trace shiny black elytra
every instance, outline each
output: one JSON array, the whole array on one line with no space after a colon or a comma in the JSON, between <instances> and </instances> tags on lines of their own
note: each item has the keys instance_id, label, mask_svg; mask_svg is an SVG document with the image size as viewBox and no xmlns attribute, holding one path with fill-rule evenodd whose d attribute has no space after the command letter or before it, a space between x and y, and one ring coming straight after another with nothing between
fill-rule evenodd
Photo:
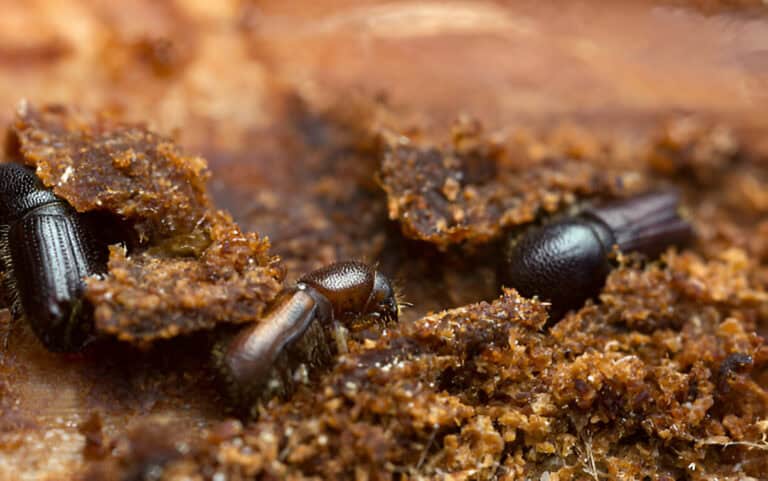
<instances>
[{"instance_id":1,"label":"shiny black elytra","mask_svg":"<svg viewBox=\"0 0 768 481\"><path fill-rule=\"evenodd\" d=\"M611 268L610 256L615 245L623 252L637 252L653 258L672 245L681 246L693 237L692 226L680 216L679 196L673 191L647 193L601 206L588 208L573 216L566 217L530 231L509 241L501 274L502 282L528 297L536 296L551 303L550 319L555 322L568 311L582 305L586 299L595 297L601 289Z\"/></svg>"},{"instance_id":2,"label":"shiny black elytra","mask_svg":"<svg viewBox=\"0 0 768 481\"><path fill-rule=\"evenodd\" d=\"M46 188L31 169L15 163L0 164L0 260L7 299L15 319L24 318L48 350L58 352L72 352L80 350L90 337L93 323L91 308L83 302L84 278L103 270L92 241L76 211L65 201Z\"/></svg>"},{"instance_id":3,"label":"shiny black elytra","mask_svg":"<svg viewBox=\"0 0 768 481\"><path fill-rule=\"evenodd\" d=\"M244 328L228 342L217 345L214 349L214 362L226 394L235 404L249 408L257 400L265 401L275 396L287 396L293 391L297 383L308 382L308 369L328 364L336 353L345 351L344 329L354 320L367 316L385 322L397 322L399 308L391 282L384 275L369 265L361 262L346 261L335 263L307 274L299 280L295 287L285 290L274 303L272 308L260 322Z\"/></svg>"}]
</instances>

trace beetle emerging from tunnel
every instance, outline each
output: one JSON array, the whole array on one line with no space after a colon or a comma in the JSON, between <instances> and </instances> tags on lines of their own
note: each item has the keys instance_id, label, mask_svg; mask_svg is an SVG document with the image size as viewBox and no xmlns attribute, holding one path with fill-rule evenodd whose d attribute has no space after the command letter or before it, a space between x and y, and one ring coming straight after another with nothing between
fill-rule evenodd
<instances>
[{"instance_id":1,"label":"beetle emerging from tunnel","mask_svg":"<svg viewBox=\"0 0 768 481\"><path fill-rule=\"evenodd\" d=\"M616 246L622 252L637 252L651 258L657 256L670 246L682 246L693 238L692 226L680 213L680 203L677 193L669 191L647 193L600 206L587 208L575 215L564 217L511 238L507 245L505 258L500 276L504 283L528 297L536 296L551 303L550 321L557 321L569 310L577 308L600 292L611 269L610 256Z\"/></svg>"},{"instance_id":2,"label":"beetle emerging from tunnel","mask_svg":"<svg viewBox=\"0 0 768 481\"><path fill-rule=\"evenodd\" d=\"M235 404L246 407L259 400L265 401L275 396L288 396L298 383L308 383L309 369L327 365L336 354L346 352L346 326L358 318L367 317L384 324L398 321L400 305L391 282L385 275L368 264L351 261L335 263L312 272L300 278L295 287L286 290L278 297L269 313L260 321L242 329L235 337L214 347L214 363L226 394Z\"/></svg>"}]
</instances>

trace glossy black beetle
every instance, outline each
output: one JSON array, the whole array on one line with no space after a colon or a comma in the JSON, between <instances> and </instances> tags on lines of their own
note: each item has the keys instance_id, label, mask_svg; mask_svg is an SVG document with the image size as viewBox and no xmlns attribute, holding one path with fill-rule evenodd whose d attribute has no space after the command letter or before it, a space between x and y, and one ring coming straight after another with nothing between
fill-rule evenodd
<instances>
[{"instance_id":1,"label":"glossy black beetle","mask_svg":"<svg viewBox=\"0 0 768 481\"><path fill-rule=\"evenodd\" d=\"M556 321L569 310L581 306L585 300L596 296L603 286L611 267L609 256L616 245L623 252L638 252L651 257L656 256L672 245L683 245L691 239L693 234L691 225L680 216L679 197L674 191L647 193L601 206L588 208L573 216L566 217L532 230L509 241L501 274L504 284L515 288L524 296L536 296L551 303L550 319Z\"/></svg>"},{"instance_id":2,"label":"glossy black beetle","mask_svg":"<svg viewBox=\"0 0 768 481\"><path fill-rule=\"evenodd\" d=\"M0 258L7 301L15 319L24 318L48 350L60 352L72 352L81 349L91 334L93 321L91 308L83 302L84 278L104 270L92 240L78 213L65 201L46 188L31 169L15 163L0 164Z\"/></svg>"}]
</instances>

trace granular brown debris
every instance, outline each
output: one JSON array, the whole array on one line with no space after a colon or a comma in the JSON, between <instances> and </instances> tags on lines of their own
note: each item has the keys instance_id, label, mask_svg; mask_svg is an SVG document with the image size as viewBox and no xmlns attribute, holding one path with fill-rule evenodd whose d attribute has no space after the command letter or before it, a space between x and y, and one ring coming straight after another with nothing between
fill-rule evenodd
<instances>
[{"instance_id":1,"label":"granular brown debris","mask_svg":"<svg viewBox=\"0 0 768 481\"><path fill-rule=\"evenodd\" d=\"M500 235L504 229L529 223L542 216L556 212L584 197L595 196L613 197L627 194L638 188L638 173L601 166L565 155L537 155L532 145L516 145L518 140L512 136L501 142L483 133L478 123L462 123L455 127L450 145L437 147L402 136L391 136L381 168L381 182L387 194L390 219L398 220L405 235L433 243L441 247L464 242L475 244L485 243Z\"/></svg>"},{"instance_id":2,"label":"granular brown debris","mask_svg":"<svg viewBox=\"0 0 768 481\"><path fill-rule=\"evenodd\" d=\"M758 332L765 330L768 302L760 254L728 246L721 238L719 243L667 254L655 263L621 255L600 296L547 330L547 305L507 289L494 302L479 302L434 314L408 317L392 329L376 328L349 344L350 352L289 399L274 399L259 407L259 419L223 420L198 430L183 431L151 420L114 438L103 435L97 419L83 425L90 457L85 479L241 479L385 479L440 478L449 475L457 479L657 479L760 478L768 469L768 393L765 386L768 349ZM692 221L703 229L702 240L716 237L703 222L736 207L721 190L721 178L692 178L683 171L711 164L726 172L733 161L759 169L733 145L723 157L719 149L690 149L678 154L674 170L662 170L649 158L647 171L631 172L624 163L611 171L598 160L546 160L560 157L523 155L470 129L455 132L453 147L443 151L383 134L384 153L374 144L346 153L351 160L383 155L381 176L391 209L394 191L401 188L408 207L397 219L406 232L431 232L416 237L442 247L462 242L479 244L588 196L621 196L635 191L647 175L668 176L691 190L685 194L720 200L708 215L706 202L691 204ZM259 318L281 287L283 272L269 254L267 240L241 232L229 216L206 205L198 223L190 228L169 230L131 252L112 246L108 275L88 280L87 298L95 305L97 330L137 344L213 327L220 322L245 322ZM426 281L424 272L413 266L451 257L409 244L361 215L364 233L347 226L358 240L372 233L408 253L383 253L411 263L411 299L418 302L441 277ZM361 191L367 169L344 173L344 162L322 159L338 169L338 178L317 180L325 193ZM382 212L383 199L366 190L340 202L313 208L336 212ZM464 212L468 221L437 230L431 222L450 213ZM745 208L733 228L741 236L762 210ZM692 133L688 142L705 145L713 133ZM368 139L374 129L357 134ZM487 263L494 255L477 256Z\"/></svg>"},{"instance_id":3,"label":"granular brown debris","mask_svg":"<svg viewBox=\"0 0 768 481\"><path fill-rule=\"evenodd\" d=\"M124 340L141 342L170 337L203 329L210 329L218 322L244 322L257 320L282 287L283 272L279 267L276 259L268 254L269 242L256 234L241 232L228 215L217 213L205 231L211 242L197 257L159 257L152 249L130 256L119 246L111 246L107 275L103 278L92 277L87 280L86 297L95 307L94 317L97 330L114 335Z\"/></svg>"},{"instance_id":4,"label":"granular brown debris","mask_svg":"<svg viewBox=\"0 0 768 481\"><path fill-rule=\"evenodd\" d=\"M49 106L37 109L22 101L9 134L8 155L35 167L42 180L81 212L96 210L126 219L135 230L139 240L137 246L129 239L118 239L131 248L130 255L124 246L110 246L108 269L105 275L87 279L85 297L94 306L96 331L131 342L142 343L210 328L219 322L243 322L256 320L281 289L283 274L276 257L269 256L269 241L255 233L243 233L228 214L214 209L206 188L208 173L206 162L201 158L184 155L173 142L140 126L117 123L106 118L87 115L67 107ZM112 226L98 226L110 231Z\"/></svg>"},{"instance_id":5,"label":"granular brown debris","mask_svg":"<svg viewBox=\"0 0 768 481\"><path fill-rule=\"evenodd\" d=\"M764 279L760 284L768 287L768 270L765 266L768 259L768 173L765 156L751 147L744 137L725 125L695 117L686 116L673 118L665 122L650 140L645 157L652 175L666 177L675 181L682 188L689 200L686 204L696 225L699 240L697 248L710 257L717 257L723 252L735 248L743 249L756 264L750 273L753 277Z\"/></svg>"},{"instance_id":6,"label":"granular brown debris","mask_svg":"<svg viewBox=\"0 0 768 481\"><path fill-rule=\"evenodd\" d=\"M129 342L107 338L70 357L47 352L24 322L13 325L0 361L0 480L112 480L237 481L247 479L506 479L538 481L768 479L765 339L768 335L768 112L767 11L761 0L687 0L620 2L331 1L261 2L37 0L4 3L0 23L0 118L12 128L6 160L36 164L47 184L98 220L122 215L142 240L112 250L113 274L99 280L100 327ZM226 316L255 316L283 279L268 253L279 253L289 281L329 262L351 258L378 264L414 304L387 333L374 327L291 397L262 405L259 419L232 419L211 377L210 346ZM499 240L572 205L669 186L680 189L682 202L698 234L695 243L656 262L624 257L597 299L545 330L546 306L508 291L499 298ZM368 121L350 102L356 91L391 111L394 122ZM208 166L142 126L121 124L124 118L148 123L188 151L205 157ZM199 329L198 335L177 336L138 350L130 343ZM467 122L448 132L456 116L479 118L486 130ZM220 301L218 295L246 296L236 305ZM24 97L31 102L15 116L12 108ZM660 120L685 114L655 133ZM241 229L213 209L227 209ZM8 327L9 314L0 312L0 327ZM42 108L49 101L76 107Z\"/></svg>"},{"instance_id":7,"label":"granular brown debris","mask_svg":"<svg viewBox=\"0 0 768 481\"><path fill-rule=\"evenodd\" d=\"M141 240L153 240L192 231L201 221L211 206L205 183L209 175L206 162L201 158L184 155L171 140L156 134L139 125L117 123L104 116L92 116L64 106L48 106L38 109L22 101L9 134L9 157L19 157L22 162L35 167L41 180L80 212L96 210L112 212L132 221Z\"/></svg>"},{"instance_id":8,"label":"granular brown debris","mask_svg":"<svg viewBox=\"0 0 768 481\"><path fill-rule=\"evenodd\" d=\"M659 174L680 177L684 176L702 185L712 185L721 180L722 175L727 174L728 169L736 164L741 156L740 146L733 132L724 125L713 125L691 117L682 117L667 121L660 130L649 149L647 160L652 169Z\"/></svg>"},{"instance_id":9,"label":"granular brown debris","mask_svg":"<svg viewBox=\"0 0 768 481\"><path fill-rule=\"evenodd\" d=\"M223 436L208 436L208 447L194 455L200 472L221 473L233 480L259 478L383 479L451 476L455 479L676 479L740 479L765 473L768 430L768 393L758 380L768 360L768 349L753 328L768 303L768 295L748 284L737 272L745 268L743 254L734 251L708 262L692 254L669 254L660 262L644 267L629 263L613 272L605 289L602 305L589 304L544 333L540 330L546 321L546 306L508 291L492 303L482 302L403 323L380 337L356 344L316 388L300 390L291 401L269 403L258 420Z\"/></svg>"},{"instance_id":10,"label":"granular brown debris","mask_svg":"<svg viewBox=\"0 0 768 481\"><path fill-rule=\"evenodd\" d=\"M172 468L165 467L194 451L194 447L186 443L190 430L179 421L154 417L143 421L138 425L132 427L128 433L113 441L110 446L113 458L118 461L113 464L103 464L83 479L87 480L94 479L155 480L164 475L171 479L180 479L191 474L190 469L194 469L194 465L188 467L185 462L176 462Z\"/></svg>"}]
</instances>

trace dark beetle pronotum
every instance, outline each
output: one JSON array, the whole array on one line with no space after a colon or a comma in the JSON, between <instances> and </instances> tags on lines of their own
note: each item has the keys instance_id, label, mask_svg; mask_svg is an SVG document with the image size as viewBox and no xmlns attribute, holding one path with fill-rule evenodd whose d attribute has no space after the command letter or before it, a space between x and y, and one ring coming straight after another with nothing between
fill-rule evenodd
<instances>
[{"instance_id":1,"label":"dark beetle pronotum","mask_svg":"<svg viewBox=\"0 0 768 481\"><path fill-rule=\"evenodd\" d=\"M92 323L92 312L82 300L84 278L102 270L95 248L76 211L66 202L44 187L33 171L19 164L0 164L0 265L2 269L7 299L15 318L24 317L48 350L66 352L79 350L90 337Z\"/></svg>"},{"instance_id":2,"label":"dark beetle pronotum","mask_svg":"<svg viewBox=\"0 0 768 481\"><path fill-rule=\"evenodd\" d=\"M674 191L648 193L601 206L588 208L573 216L566 217L530 231L521 237L512 238L508 244L501 276L506 285L516 288L521 294L529 297L536 296L551 303L550 318L556 320L569 310L579 307L588 298L596 296L604 284L611 266L609 257L616 245L622 252L638 252L654 258L669 246L685 244L693 237L692 226L680 216L679 198Z\"/></svg>"},{"instance_id":3,"label":"dark beetle pronotum","mask_svg":"<svg viewBox=\"0 0 768 481\"><path fill-rule=\"evenodd\" d=\"M341 333L352 320L365 316L388 322L397 321L399 308L392 285L384 275L367 264L347 261L336 263L309 273L300 279L294 288L288 289L279 296L272 310L259 322L245 328L230 341L214 347L214 362L228 395L235 403L245 406L257 400L267 400L275 395L284 396L290 394L297 382L306 382L308 375L307 368L327 364L336 353L346 351L346 344Z\"/></svg>"}]
</instances>

